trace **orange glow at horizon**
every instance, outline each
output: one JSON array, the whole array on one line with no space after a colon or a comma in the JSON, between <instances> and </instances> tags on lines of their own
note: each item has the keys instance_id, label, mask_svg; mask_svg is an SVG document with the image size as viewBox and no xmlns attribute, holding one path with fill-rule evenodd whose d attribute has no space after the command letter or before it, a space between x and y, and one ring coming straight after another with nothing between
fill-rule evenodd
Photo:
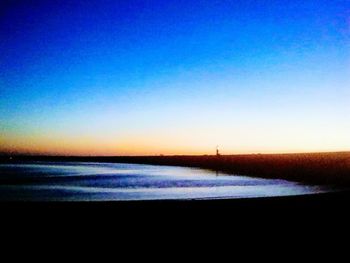
<instances>
[{"instance_id":1,"label":"orange glow at horizon","mask_svg":"<svg viewBox=\"0 0 350 263\"><path fill-rule=\"evenodd\" d=\"M267 134L239 133L225 134L227 136L217 139L220 136L210 133L203 133L195 136L188 134L172 134L164 135L158 134L142 136L131 135L118 138L106 138L90 136L60 136L56 135L48 136L37 135L0 137L0 153L23 154L56 155L102 156L133 155L193 155L214 154L217 143L222 154L277 153L312 152L350 151L350 141L345 145L343 136L328 139L323 136L315 136L293 137L283 136L276 133ZM319 146L322 141L322 147Z\"/></svg>"}]
</instances>

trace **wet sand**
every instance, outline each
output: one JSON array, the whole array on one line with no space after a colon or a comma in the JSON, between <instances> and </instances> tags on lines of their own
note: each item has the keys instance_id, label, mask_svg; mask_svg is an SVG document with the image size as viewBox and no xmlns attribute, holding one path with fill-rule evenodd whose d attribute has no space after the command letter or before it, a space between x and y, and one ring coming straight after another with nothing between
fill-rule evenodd
<instances>
[{"instance_id":1,"label":"wet sand","mask_svg":"<svg viewBox=\"0 0 350 263\"><path fill-rule=\"evenodd\" d=\"M163 223L169 221L203 220L207 222L227 221L232 220L236 222L264 222L280 220L305 222L314 220L321 221L325 221L336 218L339 222L349 220L348 209L350 202L350 191L341 191L339 192L298 196L259 198L240 199L180 200L133 201L115 202L111 201L107 202L0 202L0 209L2 212L2 220L11 219L14 215L18 218L26 218L26 220L57 220L69 221L70 219L79 220L91 220L95 218L106 220L111 223L114 222L124 222L129 223L161 221Z\"/></svg>"}]
</instances>

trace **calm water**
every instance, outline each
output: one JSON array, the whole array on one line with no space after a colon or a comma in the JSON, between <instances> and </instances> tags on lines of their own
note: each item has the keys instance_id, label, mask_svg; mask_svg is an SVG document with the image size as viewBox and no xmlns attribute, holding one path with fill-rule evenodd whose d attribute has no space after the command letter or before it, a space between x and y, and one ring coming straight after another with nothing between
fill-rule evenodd
<instances>
[{"instance_id":1,"label":"calm water","mask_svg":"<svg viewBox=\"0 0 350 263\"><path fill-rule=\"evenodd\" d=\"M127 164L92 163L79 163L61 162L49 163L38 162L27 164L0 164L0 200L76 201L137 200L174 199L240 198L297 195L325 192L329 190L318 186L309 186L283 180L262 179L243 176L230 176L205 170L179 167L147 165Z\"/></svg>"}]
</instances>

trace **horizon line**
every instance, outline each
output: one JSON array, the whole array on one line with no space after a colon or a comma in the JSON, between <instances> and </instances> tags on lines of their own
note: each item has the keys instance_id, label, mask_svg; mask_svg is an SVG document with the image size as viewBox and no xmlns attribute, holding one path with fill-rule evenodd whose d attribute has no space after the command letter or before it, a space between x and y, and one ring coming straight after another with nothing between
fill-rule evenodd
<instances>
[{"instance_id":1,"label":"horizon line","mask_svg":"<svg viewBox=\"0 0 350 263\"><path fill-rule=\"evenodd\" d=\"M165 154L143 155L71 155L49 154L39 154L17 153L13 154L9 153L0 153L0 157L54 157L77 158L107 158L130 157L165 157L188 156L216 156L216 154ZM258 153L260 152L252 153L243 153L223 154L218 155L220 156L231 156L254 155L282 155L305 154L317 154L346 153L350 153L350 150L346 150L342 151L321 151L299 152L285 152L263 153Z\"/></svg>"}]
</instances>

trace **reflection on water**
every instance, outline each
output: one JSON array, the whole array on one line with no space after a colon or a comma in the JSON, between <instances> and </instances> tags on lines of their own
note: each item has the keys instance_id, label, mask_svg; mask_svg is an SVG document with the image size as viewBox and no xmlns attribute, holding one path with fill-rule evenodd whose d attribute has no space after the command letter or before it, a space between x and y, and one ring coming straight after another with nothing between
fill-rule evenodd
<instances>
[{"instance_id":1,"label":"reflection on water","mask_svg":"<svg viewBox=\"0 0 350 263\"><path fill-rule=\"evenodd\" d=\"M176 199L228 198L239 198L262 197L296 195L326 192L328 188L317 186L309 186L297 183L281 180L255 178L244 176L230 176L205 170L179 167L147 165L127 164L95 163L83 163L61 162L49 163L37 162L24 164L0 164L0 200L57 201L91 201Z\"/></svg>"}]
</instances>

